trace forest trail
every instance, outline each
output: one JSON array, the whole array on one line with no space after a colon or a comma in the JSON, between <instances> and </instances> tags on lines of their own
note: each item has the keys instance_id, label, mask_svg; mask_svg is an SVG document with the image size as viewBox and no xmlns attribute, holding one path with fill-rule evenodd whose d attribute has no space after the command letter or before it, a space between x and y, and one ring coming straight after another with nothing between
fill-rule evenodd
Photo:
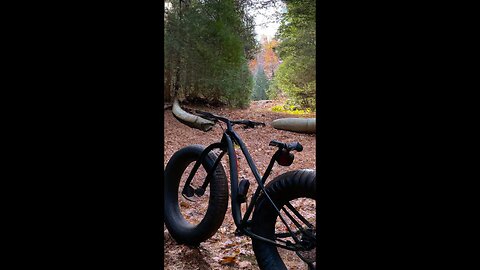
<instances>
[{"instance_id":1,"label":"forest trail","mask_svg":"<svg viewBox=\"0 0 480 270\"><path fill-rule=\"evenodd\" d=\"M298 169L315 169L316 134L303 134L274 129L271 125L272 120L287 117L315 117L314 114L294 116L287 114L272 112L271 107L282 103L277 101L270 102L260 101L253 101L248 109L215 108L210 107L187 105L181 105L186 108L203 110L235 120L243 119L255 121L264 122L266 126L253 129L244 129L235 125L235 130L245 143L261 175L262 175L276 149L268 145L271 140L277 140L283 142L299 141L305 149L299 153L295 153L295 160L290 167L283 167L276 164L273 169L267 183L277 176L286 172ZM231 214L229 201L227 213L222 225L215 235L197 248L177 244L170 236L164 224L164 268L168 270L179 269L191 270L189 269L258 269L251 243L251 239L245 236L239 237L234 236L235 227ZM206 146L220 140L223 131L217 124L208 132L203 132L189 127L181 123L173 117L171 110L164 110L164 167L175 152L182 148L192 144L201 144ZM238 160L239 172L239 180L242 176L250 180L249 200L257 186L244 157L240 155ZM294 261L287 261L287 268L292 269L303 269ZM229 169L227 163L228 158L226 157L221 161L228 177ZM198 207L206 207L206 202ZM242 214L246 208L242 207Z\"/></svg>"}]
</instances>

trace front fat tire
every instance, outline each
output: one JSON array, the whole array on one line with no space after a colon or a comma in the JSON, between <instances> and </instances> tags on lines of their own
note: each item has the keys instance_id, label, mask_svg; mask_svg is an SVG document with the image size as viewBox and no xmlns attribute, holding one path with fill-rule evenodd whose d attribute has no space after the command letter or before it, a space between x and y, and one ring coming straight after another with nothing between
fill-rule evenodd
<instances>
[{"instance_id":1,"label":"front fat tire","mask_svg":"<svg viewBox=\"0 0 480 270\"><path fill-rule=\"evenodd\" d=\"M265 188L270 197L275 203L279 209L287 202L299 198L306 198L315 199L316 195L316 172L312 170L298 170L285 173L277 177L268 184ZM273 240L275 233L275 225L278 215L268 199L264 195L258 199L252 219L252 232L256 234ZM252 246L260 269L277 270L287 270L287 269L278 251L276 246L259 240L252 239Z\"/></svg>"},{"instance_id":2,"label":"front fat tire","mask_svg":"<svg viewBox=\"0 0 480 270\"><path fill-rule=\"evenodd\" d=\"M164 215L165 213L164 221L167 228L172 237L179 243L196 246L214 235L223 222L228 204L228 185L225 172L221 163L217 166L208 188L210 188L210 194L207 212L201 222L196 226L191 224L185 219L181 213L178 201L179 191L179 186L183 173L191 163L196 161L200 156L205 147L201 145L192 145L181 149L173 155L167 164L164 175ZM217 157L214 153L210 152L202 164L207 172L212 168Z\"/></svg>"}]
</instances>

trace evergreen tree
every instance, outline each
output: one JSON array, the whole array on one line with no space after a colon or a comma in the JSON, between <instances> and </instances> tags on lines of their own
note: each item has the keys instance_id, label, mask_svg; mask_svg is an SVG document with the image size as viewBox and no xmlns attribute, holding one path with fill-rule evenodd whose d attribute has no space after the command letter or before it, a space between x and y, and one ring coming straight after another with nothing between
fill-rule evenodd
<instances>
[{"instance_id":1,"label":"evergreen tree","mask_svg":"<svg viewBox=\"0 0 480 270\"><path fill-rule=\"evenodd\" d=\"M256 73L254 77L254 83L252 95L252 99L255 100L263 100L267 99L266 90L268 89L269 85L269 81L265 73L263 67L259 66Z\"/></svg>"},{"instance_id":2,"label":"evergreen tree","mask_svg":"<svg viewBox=\"0 0 480 270\"><path fill-rule=\"evenodd\" d=\"M268 92L270 96L275 96L280 91L285 92L296 103L304 108L315 109L316 84L316 68L315 64L316 50L315 8L316 4L316 0L286 0L287 12L282 20L280 27L277 33L277 39L279 42L277 49L280 57L283 61L276 72L274 80Z\"/></svg>"},{"instance_id":3,"label":"evergreen tree","mask_svg":"<svg viewBox=\"0 0 480 270\"><path fill-rule=\"evenodd\" d=\"M254 39L252 18L246 12L246 1L236 0L217 1L213 0L198 1L176 0L171 2L171 6L165 13L165 45L164 50L165 60L164 64L166 89L172 89L170 96L177 96L181 98L194 97L206 98L212 101L219 101L235 107L244 107L248 106L253 84L252 77L248 70L248 60L252 58L257 46Z\"/></svg>"}]
</instances>

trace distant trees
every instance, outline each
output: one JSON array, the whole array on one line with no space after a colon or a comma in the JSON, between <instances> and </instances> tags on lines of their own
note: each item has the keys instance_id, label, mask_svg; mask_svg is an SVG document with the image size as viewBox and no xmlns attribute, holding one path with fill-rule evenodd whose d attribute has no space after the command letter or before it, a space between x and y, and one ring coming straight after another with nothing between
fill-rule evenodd
<instances>
[{"instance_id":1,"label":"distant trees","mask_svg":"<svg viewBox=\"0 0 480 270\"><path fill-rule=\"evenodd\" d=\"M212 103L221 103L236 107L247 107L251 99L275 98L278 94L287 95L292 103L302 108L315 110L316 82L316 31L315 0L282 0L286 5L286 12L283 17L275 39L269 41L265 37L261 42L261 51L257 53L260 47L255 38L253 17L246 13L247 8L261 9L275 4L275 0L172 0L166 1L164 37L164 53L165 57L164 68L165 100L169 101L175 96L181 99L206 100Z\"/></svg>"},{"instance_id":2,"label":"distant trees","mask_svg":"<svg viewBox=\"0 0 480 270\"><path fill-rule=\"evenodd\" d=\"M266 100L267 98L266 90L268 89L269 85L269 81L265 73L263 68L258 68L254 77L254 82L252 95L252 99L255 100Z\"/></svg>"},{"instance_id":3,"label":"distant trees","mask_svg":"<svg viewBox=\"0 0 480 270\"><path fill-rule=\"evenodd\" d=\"M279 65L279 58L273 50L277 43L276 40L269 40L265 37L262 37L261 43L261 47L255 58L256 59L251 60L249 64L250 71L253 73L254 77L253 76L254 82L253 86L252 99L255 100L263 100L268 99L267 92L269 88L270 82L274 75L276 70Z\"/></svg>"},{"instance_id":4,"label":"distant trees","mask_svg":"<svg viewBox=\"0 0 480 270\"><path fill-rule=\"evenodd\" d=\"M264 70L267 76L270 80L274 78L275 72L280 64L279 59L279 58L275 52L276 47L279 43L274 39L270 40L272 41L265 40L267 41L262 44L263 45L264 55Z\"/></svg>"},{"instance_id":5,"label":"distant trees","mask_svg":"<svg viewBox=\"0 0 480 270\"><path fill-rule=\"evenodd\" d=\"M287 12L282 19L281 24L277 33L278 45L276 49L282 61L275 75L268 91L270 97L274 97L280 92L285 92L296 103L304 108L309 108L315 111L316 81L316 68L315 64L316 52L316 18L315 14L316 0L286 0Z\"/></svg>"},{"instance_id":6,"label":"distant trees","mask_svg":"<svg viewBox=\"0 0 480 270\"><path fill-rule=\"evenodd\" d=\"M194 98L206 99L212 102L222 103L237 107L244 107L248 105L252 90L253 83L252 76L248 68L248 60L253 59L257 46L254 36L254 27L253 20L246 12L248 0L225 0L221 1L209 0L173 0L166 3L165 18L164 52L165 58L164 67L165 99L170 100L175 96L182 98Z\"/></svg>"}]
</instances>

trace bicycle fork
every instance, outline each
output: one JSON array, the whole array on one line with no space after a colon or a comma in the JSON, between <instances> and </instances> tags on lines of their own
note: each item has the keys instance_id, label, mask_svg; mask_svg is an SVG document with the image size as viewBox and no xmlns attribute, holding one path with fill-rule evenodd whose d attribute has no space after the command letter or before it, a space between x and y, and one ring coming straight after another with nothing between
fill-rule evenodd
<instances>
[{"instance_id":1,"label":"bicycle fork","mask_svg":"<svg viewBox=\"0 0 480 270\"><path fill-rule=\"evenodd\" d=\"M199 197L203 195L207 187L211 180L212 176L225 153L225 148L224 144L220 143L215 143L205 148L196 162L190 173L182 190L182 196L189 201L196 202L195 200L189 199L195 195ZM191 182L198 169L205 159L210 151L216 148L222 149L222 151L215 161L212 167L208 172L206 177L202 185L195 189L191 186Z\"/></svg>"}]
</instances>

